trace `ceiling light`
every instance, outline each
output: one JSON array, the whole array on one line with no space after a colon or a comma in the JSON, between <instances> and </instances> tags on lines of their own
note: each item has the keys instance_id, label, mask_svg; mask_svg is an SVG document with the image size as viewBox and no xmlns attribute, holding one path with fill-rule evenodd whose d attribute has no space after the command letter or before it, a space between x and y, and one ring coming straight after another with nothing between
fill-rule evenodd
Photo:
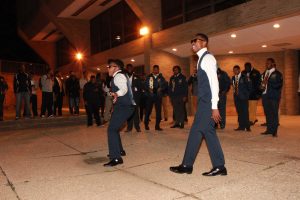
<instances>
[{"instance_id":1,"label":"ceiling light","mask_svg":"<svg viewBox=\"0 0 300 200\"><path fill-rule=\"evenodd\" d=\"M277 29L280 28L280 24L277 23L273 25L273 28Z\"/></svg>"},{"instance_id":2,"label":"ceiling light","mask_svg":"<svg viewBox=\"0 0 300 200\"><path fill-rule=\"evenodd\" d=\"M173 48L172 51L176 52L178 50L175 48Z\"/></svg>"},{"instance_id":3,"label":"ceiling light","mask_svg":"<svg viewBox=\"0 0 300 200\"><path fill-rule=\"evenodd\" d=\"M75 56L75 58L79 61L83 59L83 54L79 52L77 52Z\"/></svg>"},{"instance_id":4,"label":"ceiling light","mask_svg":"<svg viewBox=\"0 0 300 200\"><path fill-rule=\"evenodd\" d=\"M232 35L231 33L231 38L236 38L237 36L237 35L233 33Z\"/></svg>"},{"instance_id":5,"label":"ceiling light","mask_svg":"<svg viewBox=\"0 0 300 200\"><path fill-rule=\"evenodd\" d=\"M140 30L140 35L143 36L150 34L149 33L149 28L145 26L146 27L142 27Z\"/></svg>"},{"instance_id":6,"label":"ceiling light","mask_svg":"<svg viewBox=\"0 0 300 200\"><path fill-rule=\"evenodd\" d=\"M135 59L131 59L131 62L135 62Z\"/></svg>"},{"instance_id":7,"label":"ceiling light","mask_svg":"<svg viewBox=\"0 0 300 200\"><path fill-rule=\"evenodd\" d=\"M121 40L121 36L118 35L114 38L117 40Z\"/></svg>"},{"instance_id":8,"label":"ceiling light","mask_svg":"<svg viewBox=\"0 0 300 200\"><path fill-rule=\"evenodd\" d=\"M268 46L265 44L260 47L265 48Z\"/></svg>"},{"instance_id":9,"label":"ceiling light","mask_svg":"<svg viewBox=\"0 0 300 200\"><path fill-rule=\"evenodd\" d=\"M232 51L227 52L230 54L231 54L235 53Z\"/></svg>"},{"instance_id":10,"label":"ceiling light","mask_svg":"<svg viewBox=\"0 0 300 200\"><path fill-rule=\"evenodd\" d=\"M97 71L100 71L100 68L98 66Z\"/></svg>"}]
</instances>

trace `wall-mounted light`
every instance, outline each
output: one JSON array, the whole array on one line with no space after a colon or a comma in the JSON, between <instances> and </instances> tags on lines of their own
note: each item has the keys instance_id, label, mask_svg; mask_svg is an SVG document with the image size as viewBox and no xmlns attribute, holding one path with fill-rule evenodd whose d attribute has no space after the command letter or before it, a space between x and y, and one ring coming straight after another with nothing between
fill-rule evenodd
<instances>
[{"instance_id":1,"label":"wall-mounted light","mask_svg":"<svg viewBox=\"0 0 300 200\"><path fill-rule=\"evenodd\" d=\"M121 40L121 36L118 35L114 38L117 40Z\"/></svg>"},{"instance_id":2,"label":"wall-mounted light","mask_svg":"<svg viewBox=\"0 0 300 200\"><path fill-rule=\"evenodd\" d=\"M83 54L79 52L77 52L75 56L75 58L79 61L83 59Z\"/></svg>"},{"instance_id":3,"label":"wall-mounted light","mask_svg":"<svg viewBox=\"0 0 300 200\"><path fill-rule=\"evenodd\" d=\"M140 31L140 35L143 36L150 34L149 33L149 28L145 26L141 28Z\"/></svg>"}]
</instances>

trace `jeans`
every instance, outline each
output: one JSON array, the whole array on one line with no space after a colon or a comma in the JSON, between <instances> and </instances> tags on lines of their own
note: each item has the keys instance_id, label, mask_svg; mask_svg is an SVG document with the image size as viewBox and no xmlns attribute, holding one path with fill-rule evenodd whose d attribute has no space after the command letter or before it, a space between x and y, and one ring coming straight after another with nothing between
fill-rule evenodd
<instances>
[{"instance_id":1,"label":"jeans","mask_svg":"<svg viewBox=\"0 0 300 200\"><path fill-rule=\"evenodd\" d=\"M70 114L79 114L79 97L69 97L69 108Z\"/></svg>"},{"instance_id":2,"label":"jeans","mask_svg":"<svg viewBox=\"0 0 300 200\"><path fill-rule=\"evenodd\" d=\"M30 105L30 96L29 92L18 92L20 93L16 93L16 117L20 118L20 111L22 103L22 99L24 99L24 105L25 115L26 117L30 117L31 116Z\"/></svg>"}]
</instances>

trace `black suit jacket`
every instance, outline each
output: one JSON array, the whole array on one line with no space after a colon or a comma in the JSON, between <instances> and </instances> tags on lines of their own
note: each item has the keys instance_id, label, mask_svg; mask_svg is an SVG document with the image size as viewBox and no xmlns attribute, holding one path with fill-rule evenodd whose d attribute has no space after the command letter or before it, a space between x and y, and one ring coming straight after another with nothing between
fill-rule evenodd
<instances>
[{"instance_id":1,"label":"black suit jacket","mask_svg":"<svg viewBox=\"0 0 300 200\"><path fill-rule=\"evenodd\" d=\"M251 82L252 86L249 96L249 100L258 100L260 98L261 94L260 88L261 82L261 76L259 71L253 68L251 72L250 73L250 77L249 75ZM242 73L246 75L247 75L247 72L244 70Z\"/></svg>"},{"instance_id":2,"label":"black suit jacket","mask_svg":"<svg viewBox=\"0 0 300 200\"><path fill-rule=\"evenodd\" d=\"M248 81L246 75L242 74L241 75L241 76L239 80L238 89L238 91L237 96L235 92L233 93L234 97L236 97L242 100L248 100L249 98L250 93L252 85L251 86L251 81L252 80ZM235 75L234 77L233 75L232 80L233 88L235 85Z\"/></svg>"},{"instance_id":3,"label":"black suit jacket","mask_svg":"<svg viewBox=\"0 0 300 200\"><path fill-rule=\"evenodd\" d=\"M142 82L140 78L135 74L133 74L130 76L129 77L129 73L128 75L129 79L132 75L132 81L131 86L134 100L137 105L141 104L140 103L141 98L142 94Z\"/></svg>"}]
</instances>

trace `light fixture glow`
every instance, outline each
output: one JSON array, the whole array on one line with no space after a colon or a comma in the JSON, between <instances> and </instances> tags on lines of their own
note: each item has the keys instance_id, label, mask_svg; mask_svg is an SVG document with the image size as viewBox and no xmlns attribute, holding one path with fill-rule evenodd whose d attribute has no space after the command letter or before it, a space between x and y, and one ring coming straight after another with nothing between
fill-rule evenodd
<instances>
[{"instance_id":1,"label":"light fixture glow","mask_svg":"<svg viewBox=\"0 0 300 200\"><path fill-rule=\"evenodd\" d=\"M69 75L67 75L66 78L69 78Z\"/></svg>"},{"instance_id":2,"label":"light fixture glow","mask_svg":"<svg viewBox=\"0 0 300 200\"><path fill-rule=\"evenodd\" d=\"M131 62L135 62L135 59L131 59Z\"/></svg>"},{"instance_id":3,"label":"light fixture glow","mask_svg":"<svg viewBox=\"0 0 300 200\"><path fill-rule=\"evenodd\" d=\"M227 52L230 54L231 54L235 53L232 51Z\"/></svg>"},{"instance_id":4,"label":"light fixture glow","mask_svg":"<svg viewBox=\"0 0 300 200\"><path fill-rule=\"evenodd\" d=\"M280 28L280 24L277 23L273 25L273 28L277 29Z\"/></svg>"},{"instance_id":5,"label":"light fixture glow","mask_svg":"<svg viewBox=\"0 0 300 200\"><path fill-rule=\"evenodd\" d=\"M236 38L237 36L237 35L233 33L232 35L231 33L231 38Z\"/></svg>"},{"instance_id":6,"label":"light fixture glow","mask_svg":"<svg viewBox=\"0 0 300 200\"><path fill-rule=\"evenodd\" d=\"M81 59L82 61L83 57L82 53L78 52L77 54L76 52L75 58L80 61Z\"/></svg>"},{"instance_id":7,"label":"light fixture glow","mask_svg":"<svg viewBox=\"0 0 300 200\"><path fill-rule=\"evenodd\" d=\"M263 46L262 44L262 48L266 48L267 46L265 43Z\"/></svg>"},{"instance_id":8,"label":"light fixture glow","mask_svg":"<svg viewBox=\"0 0 300 200\"><path fill-rule=\"evenodd\" d=\"M98 66L97 71L100 71L100 68Z\"/></svg>"},{"instance_id":9,"label":"light fixture glow","mask_svg":"<svg viewBox=\"0 0 300 200\"><path fill-rule=\"evenodd\" d=\"M149 28L145 26L146 27L142 27L140 30L140 35L143 36L150 34L149 33Z\"/></svg>"},{"instance_id":10,"label":"light fixture glow","mask_svg":"<svg viewBox=\"0 0 300 200\"><path fill-rule=\"evenodd\" d=\"M173 48L172 51L176 52L178 50L175 48Z\"/></svg>"},{"instance_id":11,"label":"light fixture glow","mask_svg":"<svg viewBox=\"0 0 300 200\"><path fill-rule=\"evenodd\" d=\"M121 36L118 35L114 38L117 40L121 40Z\"/></svg>"}]
</instances>

